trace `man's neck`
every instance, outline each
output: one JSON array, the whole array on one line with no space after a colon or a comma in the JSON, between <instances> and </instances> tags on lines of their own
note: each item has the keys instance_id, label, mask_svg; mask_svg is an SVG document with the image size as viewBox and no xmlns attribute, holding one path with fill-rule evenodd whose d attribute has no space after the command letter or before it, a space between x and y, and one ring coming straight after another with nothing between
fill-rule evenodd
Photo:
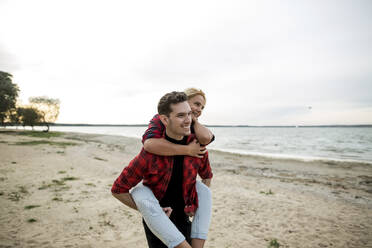
<instances>
[{"instance_id":1,"label":"man's neck","mask_svg":"<svg viewBox=\"0 0 372 248\"><path fill-rule=\"evenodd\" d=\"M185 137L183 136L177 135L173 133L167 129L165 131L167 136L170 138L172 138L172 139L180 141L181 140Z\"/></svg>"}]
</instances>

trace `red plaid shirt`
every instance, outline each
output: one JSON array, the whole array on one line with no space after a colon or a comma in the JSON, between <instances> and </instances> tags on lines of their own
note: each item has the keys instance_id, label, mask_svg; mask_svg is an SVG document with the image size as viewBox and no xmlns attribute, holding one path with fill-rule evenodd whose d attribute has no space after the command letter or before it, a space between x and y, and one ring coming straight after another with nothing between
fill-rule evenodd
<instances>
[{"instance_id":1,"label":"red plaid shirt","mask_svg":"<svg viewBox=\"0 0 372 248\"><path fill-rule=\"evenodd\" d=\"M150 120L150 122L147 129L142 137L142 143L144 143L146 139L153 138L161 138L163 137L163 133L165 129L165 127L161 121L158 113Z\"/></svg>"},{"instance_id":2,"label":"red plaid shirt","mask_svg":"<svg viewBox=\"0 0 372 248\"><path fill-rule=\"evenodd\" d=\"M150 188L154 194L156 198L160 201L164 196L171 178L174 158L173 156L162 156L149 153L142 148L141 152L125 167L120 175L115 181L112 187L111 191L118 194L123 193L128 193L130 189L136 185L142 180L144 185ZM185 203L185 213L195 212L198 206L198 201L196 189L196 182L197 174L199 174L202 179L208 179L213 177L207 153L201 158L184 156L183 171L183 196ZM192 134L187 138L187 143L190 143L196 136Z\"/></svg>"}]
</instances>

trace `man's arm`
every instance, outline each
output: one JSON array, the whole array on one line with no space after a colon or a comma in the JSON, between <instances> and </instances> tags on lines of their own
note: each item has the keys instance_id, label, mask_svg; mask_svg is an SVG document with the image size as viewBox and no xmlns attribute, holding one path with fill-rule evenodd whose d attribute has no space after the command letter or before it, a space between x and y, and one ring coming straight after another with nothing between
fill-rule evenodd
<instances>
[{"instance_id":1,"label":"man's arm","mask_svg":"<svg viewBox=\"0 0 372 248\"><path fill-rule=\"evenodd\" d=\"M145 151L142 149L140 153L136 157L130 161L129 165L124 168L118 178L114 182L112 186L111 191L112 195L124 204L134 209L137 209L136 205L131 196L129 192L131 188L132 188L139 183L147 172L147 160Z\"/></svg>"},{"instance_id":2,"label":"man's arm","mask_svg":"<svg viewBox=\"0 0 372 248\"><path fill-rule=\"evenodd\" d=\"M212 178L213 176L212 170L210 165L209 160L208 152L207 151L205 155L201 160L201 165L199 168L198 173L202 180L201 180L206 186L210 187Z\"/></svg>"},{"instance_id":3,"label":"man's arm","mask_svg":"<svg viewBox=\"0 0 372 248\"><path fill-rule=\"evenodd\" d=\"M204 183L206 186L210 187L211 183L211 178L207 179L203 179L201 180L203 184Z\"/></svg>"},{"instance_id":4,"label":"man's arm","mask_svg":"<svg viewBox=\"0 0 372 248\"><path fill-rule=\"evenodd\" d=\"M123 193L121 194L113 193L111 194L121 202L127 206L133 209L138 210L136 205L133 199L130 194L131 193Z\"/></svg>"},{"instance_id":5,"label":"man's arm","mask_svg":"<svg viewBox=\"0 0 372 248\"><path fill-rule=\"evenodd\" d=\"M185 145L181 145L172 143L167 140L163 138L149 138L144 141L144 150L151 153L163 156L185 155L202 158L206 151L205 147L201 147L199 143L195 140L190 143L191 144Z\"/></svg>"}]
</instances>

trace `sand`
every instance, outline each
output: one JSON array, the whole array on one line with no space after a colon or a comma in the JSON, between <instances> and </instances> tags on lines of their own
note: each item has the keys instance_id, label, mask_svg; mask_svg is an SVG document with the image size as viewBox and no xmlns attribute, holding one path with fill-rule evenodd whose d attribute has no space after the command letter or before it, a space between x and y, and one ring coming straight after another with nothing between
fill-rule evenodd
<instances>
[{"instance_id":1,"label":"sand","mask_svg":"<svg viewBox=\"0 0 372 248\"><path fill-rule=\"evenodd\" d=\"M43 138L24 135L20 132L1 130L0 135L0 247L147 247L146 241L139 213L125 206L111 196L110 187L123 168L140 150L141 144L139 139L123 137L73 133L64 133L58 137ZM290 160L271 159L218 152L210 150L210 159L214 174L211 188L213 195L213 213L210 231L205 247L210 248L247 247L372 247L372 164L326 162L305 162Z\"/></svg>"}]
</instances>

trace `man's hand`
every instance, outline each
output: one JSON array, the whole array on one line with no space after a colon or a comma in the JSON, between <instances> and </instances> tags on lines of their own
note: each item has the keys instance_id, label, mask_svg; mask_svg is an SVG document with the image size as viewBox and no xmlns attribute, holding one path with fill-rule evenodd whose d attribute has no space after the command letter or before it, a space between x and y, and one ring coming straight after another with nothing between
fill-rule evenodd
<instances>
[{"instance_id":1,"label":"man's hand","mask_svg":"<svg viewBox=\"0 0 372 248\"><path fill-rule=\"evenodd\" d=\"M192 217L196 214L193 212L191 212L187 214L189 217Z\"/></svg>"},{"instance_id":2,"label":"man's hand","mask_svg":"<svg viewBox=\"0 0 372 248\"><path fill-rule=\"evenodd\" d=\"M194 157L203 158L203 157L206 152L207 151L205 147L201 147L197 140L195 138L192 142L187 145L188 150L188 154L187 155Z\"/></svg>"},{"instance_id":3,"label":"man's hand","mask_svg":"<svg viewBox=\"0 0 372 248\"><path fill-rule=\"evenodd\" d=\"M195 215L195 212L190 212L186 213L187 216L192 217Z\"/></svg>"},{"instance_id":4,"label":"man's hand","mask_svg":"<svg viewBox=\"0 0 372 248\"><path fill-rule=\"evenodd\" d=\"M163 208L163 210L168 217L169 218L172 212L173 211L171 207L167 207Z\"/></svg>"}]
</instances>

